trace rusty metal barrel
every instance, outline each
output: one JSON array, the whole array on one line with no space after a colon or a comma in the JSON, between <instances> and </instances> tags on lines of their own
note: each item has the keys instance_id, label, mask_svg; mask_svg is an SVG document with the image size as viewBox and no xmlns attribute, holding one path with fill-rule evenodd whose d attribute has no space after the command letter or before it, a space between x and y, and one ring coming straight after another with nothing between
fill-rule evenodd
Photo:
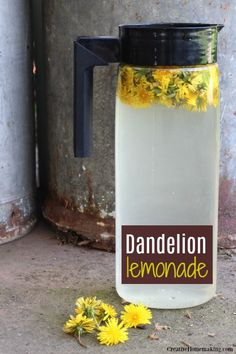
<instances>
[{"instance_id":1,"label":"rusty metal barrel","mask_svg":"<svg viewBox=\"0 0 236 354\"><path fill-rule=\"evenodd\" d=\"M8 1L0 0L0 244L7 242L24 235L30 231L36 220L35 212L34 179L35 169L34 160L34 118L32 108L32 72L31 47L30 4L28 0L10 0Z\"/></svg>"},{"instance_id":2,"label":"rusty metal barrel","mask_svg":"<svg viewBox=\"0 0 236 354\"><path fill-rule=\"evenodd\" d=\"M90 0L84 1L51 0L43 2L46 64L46 115L42 118L43 126L47 126L47 138L43 128L41 138L41 182L47 195L43 210L44 216L53 224L65 231L74 231L78 236L79 242L88 243L95 247L107 249L114 249L115 192L114 187L114 109L116 77L116 64L103 68L96 68L94 78L94 137L92 157L75 159L73 153L73 41L79 36L116 35L119 23L162 22L196 22L223 23L225 27L221 34L219 46L219 64L221 72L221 113L222 128L220 202L219 222L220 244L233 248L236 244L236 153L235 146L236 124L236 108L235 104L236 86L235 64L236 58L235 50L236 30L234 23L236 9L232 1L178 0L161 0L133 1L129 0L119 1Z\"/></svg>"}]
</instances>

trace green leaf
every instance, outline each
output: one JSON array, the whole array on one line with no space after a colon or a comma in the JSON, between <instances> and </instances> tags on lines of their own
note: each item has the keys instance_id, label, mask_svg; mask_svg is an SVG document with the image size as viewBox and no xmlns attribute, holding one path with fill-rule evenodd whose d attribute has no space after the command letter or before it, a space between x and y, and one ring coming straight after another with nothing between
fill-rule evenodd
<instances>
[{"instance_id":1,"label":"green leaf","mask_svg":"<svg viewBox=\"0 0 236 354\"><path fill-rule=\"evenodd\" d=\"M156 87L151 90L156 94L160 94L162 92L160 88Z\"/></svg>"},{"instance_id":2,"label":"green leaf","mask_svg":"<svg viewBox=\"0 0 236 354\"><path fill-rule=\"evenodd\" d=\"M138 76L146 76L149 72L150 74L150 70L142 68L143 69L139 69L134 73Z\"/></svg>"}]
</instances>

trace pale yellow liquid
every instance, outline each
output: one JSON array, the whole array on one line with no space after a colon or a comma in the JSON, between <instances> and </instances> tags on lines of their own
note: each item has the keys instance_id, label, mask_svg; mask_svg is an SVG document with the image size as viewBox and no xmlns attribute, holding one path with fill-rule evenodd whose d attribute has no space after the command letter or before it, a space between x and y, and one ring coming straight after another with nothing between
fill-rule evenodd
<instances>
[{"instance_id":1,"label":"pale yellow liquid","mask_svg":"<svg viewBox=\"0 0 236 354\"><path fill-rule=\"evenodd\" d=\"M141 303L154 308L184 308L198 305L207 301L214 296L216 285L217 226L218 199L219 141L219 119L218 108L209 107L207 112L192 112L187 110L166 108L160 105L153 105L149 108L137 109L122 103L117 97L116 108L116 266L116 288L118 293L123 299L135 303ZM140 284L130 285L121 283L121 225L213 225L213 284L206 285L192 284L186 285L170 284L166 285Z\"/></svg>"}]
</instances>

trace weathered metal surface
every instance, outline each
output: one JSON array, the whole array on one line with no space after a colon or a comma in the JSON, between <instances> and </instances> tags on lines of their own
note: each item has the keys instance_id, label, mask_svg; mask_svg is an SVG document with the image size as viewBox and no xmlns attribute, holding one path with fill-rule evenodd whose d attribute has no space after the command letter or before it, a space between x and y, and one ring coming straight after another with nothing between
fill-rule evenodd
<instances>
[{"instance_id":1,"label":"weathered metal surface","mask_svg":"<svg viewBox=\"0 0 236 354\"><path fill-rule=\"evenodd\" d=\"M76 244L80 245L84 245L104 250L113 251L115 247L114 224L113 218L103 218L96 212L85 210L82 213L72 206L68 200L53 200L53 196L46 201L43 213L49 222L57 226L59 230L65 233L72 230L77 233L78 237Z\"/></svg>"},{"instance_id":2,"label":"weathered metal surface","mask_svg":"<svg viewBox=\"0 0 236 354\"><path fill-rule=\"evenodd\" d=\"M31 83L32 77L30 23L30 5L28 0L10 0L8 1L0 0L0 244L24 235L30 230L35 222L34 183L34 140L32 104L32 87Z\"/></svg>"},{"instance_id":3,"label":"weathered metal surface","mask_svg":"<svg viewBox=\"0 0 236 354\"><path fill-rule=\"evenodd\" d=\"M11 241L27 234L31 230L34 225L36 221L36 217L34 211L34 198L30 197L20 198L16 200L0 205L0 213L1 217L0 230L0 244L2 244Z\"/></svg>"},{"instance_id":4,"label":"weathered metal surface","mask_svg":"<svg viewBox=\"0 0 236 354\"><path fill-rule=\"evenodd\" d=\"M234 188L234 182L223 178L222 177L220 185L220 197L219 220L219 248L225 248L229 249L236 248L236 192Z\"/></svg>"},{"instance_id":5,"label":"weathered metal surface","mask_svg":"<svg viewBox=\"0 0 236 354\"><path fill-rule=\"evenodd\" d=\"M236 16L236 5L234 1L226 0L175 0L148 0L144 1L118 0L85 0L50 0L43 3L44 12L46 65L47 80L46 85L46 99L47 116L40 118L43 125L48 127L47 137L44 132L41 138L41 159L44 172L48 171L47 180L43 181L44 187L59 203L63 196L79 211L90 224L94 226L94 232L86 231L87 239L93 239L95 233L97 239L101 239L100 230L96 230L96 220L92 221L85 211L88 203L88 195L92 196L92 201L103 218L114 217L114 113L116 70L116 65L95 69L94 92L94 149L92 157L87 159L74 159L73 154L73 40L80 35L117 35L117 28L120 23L154 22L196 22L223 23L226 27L220 32L219 45L219 63L221 71L222 107L221 187L220 194L220 223L219 227L220 235L220 246L226 246L226 239L230 240L230 247L235 245L234 236L236 232L235 224L232 220L236 216L234 207L236 203L236 107L235 101L236 89L236 77L235 73L236 55L235 47L236 37L236 28L233 23ZM50 202L46 201L44 216L57 224L57 219L50 208ZM60 221L60 225L68 229L75 230L74 226L70 222L69 206L64 219ZM75 231L80 234L85 232L79 220ZM91 178L90 188L88 184L88 170Z\"/></svg>"}]
</instances>

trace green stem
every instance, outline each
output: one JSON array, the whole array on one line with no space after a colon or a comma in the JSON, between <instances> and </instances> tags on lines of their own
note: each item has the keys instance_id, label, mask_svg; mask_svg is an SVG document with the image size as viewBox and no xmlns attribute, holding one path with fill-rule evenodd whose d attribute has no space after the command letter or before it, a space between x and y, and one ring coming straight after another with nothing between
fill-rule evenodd
<instances>
[{"instance_id":1,"label":"green stem","mask_svg":"<svg viewBox=\"0 0 236 354\"><path fill-rule=\"evenodd\" d=\"M75 335L75 336L78 342L82 347L87 348L87 347L81 340L81 336L79 331L77 335Z\"/></svg>"},{"instance_id":2,"label":"green stem","mask_svg":"<svg viewBox=\"0 0 236 354\"><path fill-rule=\"evenodd\" d=\"M93 315L93 319L96 325L97 330L99 327L99 323L97 321L96 316Z\"/></svg>"}]
</instances>

